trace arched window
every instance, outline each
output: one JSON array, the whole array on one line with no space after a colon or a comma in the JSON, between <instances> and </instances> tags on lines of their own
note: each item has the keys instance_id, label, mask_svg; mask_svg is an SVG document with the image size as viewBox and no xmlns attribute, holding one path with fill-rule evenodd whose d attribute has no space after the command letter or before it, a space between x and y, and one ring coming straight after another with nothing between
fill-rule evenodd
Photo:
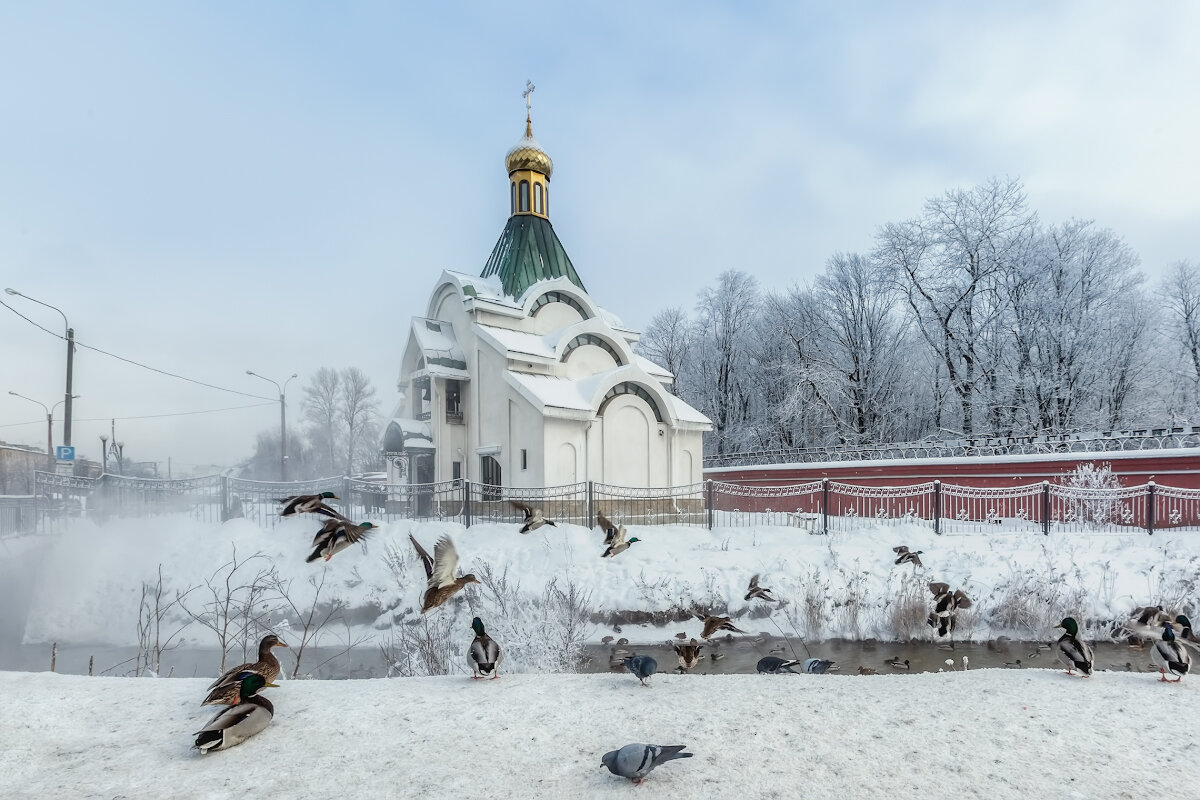
<instances>
[{"instance_id":1,"label":"arched window","mask_svg":"<svg viewBox=\"0 0 1200 800\"><path fill-rule=\"evenodd\" d=\"M510 214L516 212L517 194L516 182L511 182L510 186L511 188L510 192L511 196L510 205Z\"/></svg>"},{"instance_id":2,"label":"arched window","mask_svg":"<svg viewBox=\"0 0 1200 800\"><path fill-rule=\"evenodd\" d=\"M583 319L589 319L590 315L578 300L567 294L556 291L549 291L539 296L531 306L530 315L535 316L542 307L551 303L563 303L575 309Z\"/></svg>"},{"instance_id":3,"label":"arched window","mask_svg":"<svg viewBox=\"0 0 1200 800\"><path fill-rule=\"evenodd\" d=\"M599 411L601 415L610 401L622 395L633 395L644 401L651 407L656 419L660 424L664 421L662 413L655 399L643 387L631 382L622 382L607 392L601 403Z\"/></svg>"},{"instance_id":4,"label":"arched window","mask_svg":"<svg viewBox=\"0 0 1200 800\"><path fill-rule=\"evenodd\" d=\"M565 362L573 351L579 347L586 345L590 345L598 347L606 351L613 359L617 364L623 366L625 364L618 350L608 341L598 336L591 334L581 334L571 340L564 349L562 359Z\"/></svg>"},{"instance_id":5,"label":"arched window","mask_svg":"<svg viewBox=\"0 0 1200 800\"><path fill-rule=\"evenodd\" d=\"M530 200L529 185L528 181L522 180L519 187L519 210L522 212L528 212L530 207Z\"/></svg>"},{"instance_id":6,"label":"arched window","mask_svg":"<svg viewBox=\"0 0 1200 800\"><path fill-rule=\"evenodd\" d=\"M543 204L542 183L534 182L534 213L543 214Z\"/></svg>"},{"instance_id":7,"label":"arched window","mask_svg":"<svg viewBox=\"0 0 1200 800\"><path fill-rule=\"evenodd\" d=\"M549 215L549 211L548 184L544 189L544 198L545 210L544 212L547 217Z\"/></svg>"}]
</instances>

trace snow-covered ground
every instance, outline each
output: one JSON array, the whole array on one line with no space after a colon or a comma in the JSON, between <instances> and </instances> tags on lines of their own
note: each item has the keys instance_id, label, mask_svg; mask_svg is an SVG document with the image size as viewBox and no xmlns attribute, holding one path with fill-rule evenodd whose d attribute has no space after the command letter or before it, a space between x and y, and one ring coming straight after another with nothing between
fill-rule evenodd
<instances>
[{"instance_id":1,"label":"snow-covered ground","mask_svg":"<svg viewBox=\"0 0 1200 800\"><path fill-rule=\"evenodd\" d=\"M655 676L647 689L629 675L505 675L500 680L475 682L460 677L342 681L289 681L266 691L277 711L268 729L234 749L201 756L189 747L211 711L198 706L207 682L195 679L92 678L41 673L0 673L0 796L7 798L92 797L100 798L357 797L594 798L598 797L709 798L1073 798L1186 797L1194 790L1200 719L1195 713L1197 681L1168 685L1147 674L1103 673L1084 680L1049 670L983 670L897 676ZM662 765L640 789L600 768L603 753L631 742L687 745L695 757Z\"/></svg>"},{"instance_id":2,"label":"snow-covered ground","mask_svg":"<svg viewBox=\"0 0 1200 800\"><path fill-rule=\"evenodd\" d=\"M650 624L623 625L620 634L635 642L663 641L679 631L698 636L699 621L680 621L693 607L730 613L756 631L777 629L814 639L837 637L897 640L928 636L929 581L943 581L966 591L976 606L961 614L956 637L980 640L1002 635L1016 639L1047 640L1064 614L1081 618L1089 635L1104 635L1105 624L1148 602L1195 614L1200 603L1200 534L1186 533L1156 535L996 533L937 536L923 527L865 525L859 530L822 536L784 528L632 527L629 534L642 540L614 559L601 559L602 533L569 524L520 535L512 524L388 523L364 547L350 547L328 563L304 564L318 520L291 518L268 530L241 519L217 525L177 517L114 521L101 527L85 521L38 546L12 542L3 567L34 576L23 633L24 642L135 645L143 583L156 581L161 564L165 598L195 586L185 603L196 613L211 596L203 583L222 573L236 551L239 560L262 553L239 574L245 578L269 566L287 583L297 607L310 605L322 575L321 601L343 600L360 634L381 641L395 625L416 620L425 579L407 538L412 532L429 551L440 534L450 534L457 545L462 572L507 574L509 595L503 605L488 587L472 587L427 619L453 618L455 630L466 631L474 614L499 627L519 609L527 616L573 587L592 621L573 634L591 642L614 633L610 615L644 611L655 615ZM749 578L756 573L782 602L776 606L742 600ZM903 544L922 551L923 568L893 564L892 546ZM211 647L215 640L195 622L180 634L183 642ZM175 607L164 622L164 630L188 619Z\"/></svg>"}]
</instances>

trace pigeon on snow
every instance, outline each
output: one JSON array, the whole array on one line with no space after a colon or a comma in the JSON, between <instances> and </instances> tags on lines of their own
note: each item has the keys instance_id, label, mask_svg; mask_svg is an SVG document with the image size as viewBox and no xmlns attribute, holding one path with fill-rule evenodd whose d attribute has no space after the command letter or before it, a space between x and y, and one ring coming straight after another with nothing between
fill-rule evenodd
<instances>
[{"instance_id":1,"label":"pigeon on snow","mask_svg":"<svg viewBox=\"0 0 1200 800\"><path fill-rule=\"evenodd\" d=\"M693 757L691 753L683 752L687 745L673 745L669 746L636 743L626 745L618 750L608 752L602 758L602 766L607 767L612 774L629 779L635 784L640 784L651 771L666 761Z\"/></svg>"}]
</instances>

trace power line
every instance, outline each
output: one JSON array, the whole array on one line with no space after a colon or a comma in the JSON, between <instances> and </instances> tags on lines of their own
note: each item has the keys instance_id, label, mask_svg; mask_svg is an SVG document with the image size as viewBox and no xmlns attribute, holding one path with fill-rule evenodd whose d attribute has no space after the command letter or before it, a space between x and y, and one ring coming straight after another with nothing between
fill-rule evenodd
<instances>
[{"instance_id":1,"label":"power line","mask_svg":"<svg viewBox=\"0 0 1200 800\"><path fill-rule=\"evenodd\" d=\"M149 366L81 342L76 338L75 345L160 374L221 391L266 401L278 402L269 398L219 386ZM26 321L43 331L55 337L65 341L65 337L46 328L27 317L1 299L0 303Z\"/></svg>"},{"instance_id":2,"label":"power line","mask_svg":"<svg viewBox=\"0 0 1200 800\"><path fill-rule=\"evenodd\" d=\"M125 421L205 414L262 407L276 405L278 401L268 401L266 402L226 408L147 415L120 417L110 417L75 419L74 422L88 422L97 421L101 422L113 420L118 421ZM37 424L45 424L45 419L31 422L1 424L0 428Z\"/></svg>"}]
</instances>

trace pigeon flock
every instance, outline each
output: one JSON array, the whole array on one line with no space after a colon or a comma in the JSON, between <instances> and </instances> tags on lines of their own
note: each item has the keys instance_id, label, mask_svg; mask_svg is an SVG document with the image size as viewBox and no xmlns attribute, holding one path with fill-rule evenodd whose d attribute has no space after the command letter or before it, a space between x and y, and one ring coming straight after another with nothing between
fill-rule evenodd
<instances>
[{"instance_id":1,"label":"pigeon flock","mask_svg":"<svg viewBox=\"0 0 1200 800\"><path fill-rule=\"evenodd\" d=\"M273 633L261 639L257 661L232 667L211 684L202 705L219 705L223 708L196 734L194 747L203 753L234 747L269 726L275 708L258 693L280 676L280 665L272 649L286 645ZM1187 616L1166 614L1160 605L1138 609L1125 627L1133 634L1155 642L1150 657L1160 671L1162 681L1179 682L1191 669L1191 648L1200 649L1200 644ZM280 516L313 514L325 517L311 544L312 550L306 561L328 560L351 545L368 539L376 526L369 522L354 523L325 502L339 499L332 492L283 498ZM422 599L421 615L443 605L468 584L480 582L473 574L457 575L459 557L453 541L445 534L436 541L432 557L412 534L409 539L428 579ZM613 774L639 785L653 769L668 761L693 757L685 746L632 743L604 754L601 765ZM703 654L719 633L743 633L728 616L696 614L702 625L700 638L673 645L681 673L689 672L705 657L718 660L720 653ZM967 594L945 582L931 582L932 607L926 622L940 638L955 629L957 611L972 607ZM504 651L487 633L481 617L472 618L473 638L466 653L474 679L497 680ZM1057 627L1065 631L1057 642L1057 656L1069 674L1093 675L1094 657L1090 646L1080 638L1078 621L1068 616ZM840 670L834 661L812 657L790 659L769 655L758 660L756 671L761 674L826 674ZM627 669L644 688L658 671L656 659L627 650L628 640L621 638L612 649L610 667ZM615 558L640 540L627 534L626 528L598 512L595 522L604 534L602 558ZM508 501L523 514L520 534L556 525L541 509L516 500ZM744 601L778 602L756 573L750 578ZM893 548L895 565L912 564L915 570L923 569L922 552L903 545ZM894 658L883 662L894 671L910 670L911 661ZM859 674L877 674L876 670L860 666Z\"/></svg>"}]
</instances>

